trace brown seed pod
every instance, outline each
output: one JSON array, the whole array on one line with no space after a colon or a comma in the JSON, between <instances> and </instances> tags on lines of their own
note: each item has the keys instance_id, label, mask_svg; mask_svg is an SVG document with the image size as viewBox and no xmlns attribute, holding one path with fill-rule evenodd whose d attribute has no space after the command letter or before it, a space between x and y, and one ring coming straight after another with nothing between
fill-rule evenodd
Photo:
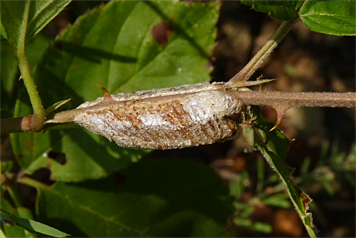
<instances>
[{"instance_id":1,"label":"brown seed pod","mask_svg":"<svg viewBox=\"0 0 356 238\"><path fill-rule=\"evenodd\" d=\"M223 83L202 83L193 85L185 85L173 88L157 89L132 93L111 95L111 101L107 96L88 102L84 103L77 108L79 113L74 118L74 122L82 126L96 134L102 135L110 140L114 140L119 146L144 149L171 149L189 147L213 143L231 138L237 134L238 130L237 118L242 107L242 102L236 97L221 89Z\"/></svg>"}]
</instances>

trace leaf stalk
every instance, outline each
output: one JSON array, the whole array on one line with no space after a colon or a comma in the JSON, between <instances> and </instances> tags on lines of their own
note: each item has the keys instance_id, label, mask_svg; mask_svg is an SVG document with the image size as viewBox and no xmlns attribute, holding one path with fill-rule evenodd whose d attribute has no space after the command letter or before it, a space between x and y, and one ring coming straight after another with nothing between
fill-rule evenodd
<instances>
[{"instance_id":1,"label":"leaf stalk","mask_svg":"<svg viewBox=\"0 0 356 238\"><path fill-rule=\"evenodd\" d=\"M45 119L45 111L43 107L42 103L32 76L29 64L26 56L25 49L26 35L28 16L29 12L29 8L31 1L27 1L24 13L24 19L21 32L20 33L16 56L21 74L21 78L23 79L26 89L29 95L32 106L34 111L34 115L31 119L31 131L40 131L43 126Z\"/></svg>"}]
</instances>

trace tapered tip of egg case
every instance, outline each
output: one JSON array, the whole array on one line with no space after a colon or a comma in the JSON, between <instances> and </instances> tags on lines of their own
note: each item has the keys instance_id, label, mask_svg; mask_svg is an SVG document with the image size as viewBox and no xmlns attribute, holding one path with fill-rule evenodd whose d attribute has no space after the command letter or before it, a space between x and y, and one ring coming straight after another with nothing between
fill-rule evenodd
<instances>
[{"instance_id":1,"label":"tapered tip of egg case","mask_svg":"<svg viewBox=\"0 0 356 238\"><path fill-rule=\"evenodd\" d=\"M103 90L104 94L104 98L102 102L108 102L113 100L111 95L106 88L98 84L96 85L101 88Z\"/></svg>"}]
</instances>

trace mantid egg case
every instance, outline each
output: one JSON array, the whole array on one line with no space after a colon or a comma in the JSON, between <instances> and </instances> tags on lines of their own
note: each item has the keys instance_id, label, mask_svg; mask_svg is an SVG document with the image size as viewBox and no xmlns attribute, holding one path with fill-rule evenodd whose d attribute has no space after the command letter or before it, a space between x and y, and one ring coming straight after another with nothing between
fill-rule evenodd
<instances>
[{"instance_id":1,"label":"mantid egg case","mask_svg":"<svg viewBox=\"0 0 356 238\"><path fill-rule=\"evenodd\" d=\"M151 90L132 93L111 95L112 100L101 98L88 102L84 103L77 108L81 111L74 118L74 122L97 134L104 136L110 140L114 140L119 146L124 147L144 149L172 149L189 147L201 145L210 144L232 138L236 135L239 129L237 119L243 105L241 101L236 97L221 89L222 83L203 83L192 85L185 85L177 87Z\"/></svg>"}]
</instances>

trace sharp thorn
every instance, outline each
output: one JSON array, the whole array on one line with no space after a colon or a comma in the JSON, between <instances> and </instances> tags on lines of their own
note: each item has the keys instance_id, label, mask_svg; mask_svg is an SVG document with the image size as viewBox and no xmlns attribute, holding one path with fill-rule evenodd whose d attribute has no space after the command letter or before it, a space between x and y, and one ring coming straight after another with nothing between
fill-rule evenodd
<instances>
[{"instance_id":1,"label":"sharp thorn","mask_svg":"<svg viewBox=\"0 0 356 238\"><path fill-rule=\"evenodd\" d=\"M272 107L276 110L277 114L277 120L275 124L270 130L271 131L275 130L280 124L283 118L285 113L290 107L289 105L277 105Z\"/></svg>"},{"instance_id":2,"label":"sharp thorn","mask_svg":"<svg viewBox=\"0 0 356 238\"><path fill-rule=\"evenodd\" d=\"M104 97L103 102L109 101L113 100L112 99L111 95L106 88L98 84L96 85L102 89L104 93Z\"/></svg>"}]
</instances>

